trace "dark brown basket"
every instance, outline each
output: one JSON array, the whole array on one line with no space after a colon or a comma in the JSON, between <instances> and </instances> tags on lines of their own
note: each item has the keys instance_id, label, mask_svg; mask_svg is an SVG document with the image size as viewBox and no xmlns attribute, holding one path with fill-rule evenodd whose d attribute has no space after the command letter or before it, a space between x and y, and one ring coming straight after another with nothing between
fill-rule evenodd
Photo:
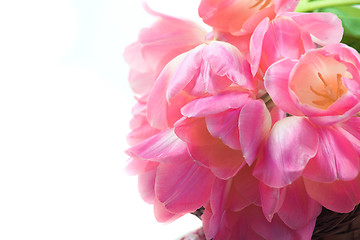
<instances>
[{"instance_id":1,"label":"dark brown basket","mask_svg":"<svg viewBox=\"0 0 360 240\"><path fill-rule=\"evenodd\" d=\"M314 230L312 240L360 240L360 205L357 205L354 210L348 213L339 213L331 211L323 207L321 214L318 216ZM191 214L193 214L201 219L201 216L205 208L201 208ZM199 229L197 233L201 233L198 238L182 238L186 240L189 239L203 240L205 237Z\"/></svg>"},{"instance_id":2,"label":"dark brown basket","mask_svg":"<svg viewBox=\"0 0 360 240\"><path fill-rule=\"evenodd\" d=\"M348 213L339 213L331 211L325 208L323 208L321 213L318 217L316 223L312 239L315 240L356 240L360 239L360 208L358 204L354 209L354 210Z\"/></svg>"}]
</instances>

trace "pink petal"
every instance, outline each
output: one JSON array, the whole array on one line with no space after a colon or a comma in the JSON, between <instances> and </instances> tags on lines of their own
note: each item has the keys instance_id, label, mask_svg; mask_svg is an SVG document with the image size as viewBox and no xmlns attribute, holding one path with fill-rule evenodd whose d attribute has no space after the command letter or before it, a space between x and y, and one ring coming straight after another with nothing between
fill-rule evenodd
<instances>
[{"instance_id":1,"label":"pink petal","mask_svg":"<svg viewBox=\"0 0 360 240\"><path fill-rule=\"evenodd\" d=\"M155 189L156 195L159 199L169 211L180 214L192 212L201 207L209 200L211 190L214 177L208 169L200 166L190 159L185 159L180 163L161 163L158 167L156 175Z\"/></svg>"},{"instance_id":2,"label":"pink petal","mask_svg":"<svg viewBox=\"0 0 360 240\"><path fill-rule=\"evenodd\" d=\"M275 123L264 146L263 155L260 156L254 170L254 176L268 185L274 187L283 187L290 184L300 176L308 161L316 154L319 142L318 134L314 128L306 118L298 117L287 117Z\"/></svg>"},{"instance_id":3,"label":"pink petal","mask_svg":"<svg viewBox=\"0 0 360 240\"><path fill-rule=\"evenodd\" d=\"M276 240L280 239L293 240L306 240L310 239L314 229L315 224L315 220L308 224L308 225L301 229L294 230L287 227L276 214L273 219L270 223L263 218L256 214L257 217L252 226L255 232L261 236L265 239L270 240Z\"/></svg>"},{"instance_id":4,"label":"pink petal","mask_svg":"<svg viewBox=\"0 0 360 240\"><path fill-rule=\"evenodd\" d=\"M227 84L228 87L232 82L246 89L253 90L255 86L253 78L251 74L250 65L248 61L242 55L236 47L226 42L212 41L208 47L204 49L203 56L204 61L208 62L210 67L214 74L221 76L225 76L232 81ZM213 87L213 90L222 89L227 85L217 88Z\"/></svg>"},{"instance_id":5,"label":"pink petal","mask_svg":"<svg viewBox=\"0 0 360 240\"><path fill-rule=\"evenodd\" d=\"M168 64L165 67L159 76L155 83L154 87L151 92L148 100L147 109L147 118L151 126L158 129L165 129L169 127L167 115L167 111L169 103L166 98L166 90L168 86L168 82L172 75L174 70L180 61L183 59L184 55L180 55L174 59Z\"/></svg>"},{"instance_id":6,"label":"pink petal","mask_svg":"<svg viewBox=\"0 0 360 240\"><path fill-rule=\"evenodd\" d=\"M285 189L281 188L274 188L270 187L259 181L259 190L261 198L261 204L262 210L266 219L270 222L272 221L274 214L278 212L282 205L284 200L285 194Z\"/></svg>"},{"instance_id":7,"label":"pink petal","mask_svg":"<svg viewBox=\"0 0 360 240\"><path fill-rule=\"evenodd\" d=\"M289 77L290 73L297 62L289 59L285 59L277 62L270 66L266 72L264 79L265 88L269 94L273 101L278 107L284 111L293 115L303 115L297 108L293 101L291 96L289 92Z\"/></svg>"},{"instance_id":8,"label":"pink petal","mask_svg":"<svg viewBox=\"0 0 360 240\"><path fill-rule=\"evenodd\" d=\"M260 22L254 31L251 37L249 46L250 52L251 72L254 77L257 72L259 67L261 56L263 45L263 41L265 34L267 31L269 27L269 18L266 18Z\"/></svg>"},{"instance_id":9,"label":"pink petal","mask_svg":"<svg viewBox=\"0 0 360 240\"><path fill-rule=\"evenodd\" d=\"M126 165L125 170L129 175L136 175L141 174L148 171L153 169L157 167L159 163L146 160L134 157L135 158L130 158Z\"/></svg>"},{"instance_id":10,"label":"pink petal","mask_svg":"<svg viewBox=\"0 0 360 240\"><path fill-rule=\"evenodd\" d=\"M281 218L283 222L293 229L299 229L304 227L314 221L320 213L322 209L321 205L313 199L309 197L305 189L303 181L300 179L287 187L286 188L286 193L283 204L278 212L279 217Z\"/></svg>"},{"instance_id":11,"label":"pink petal","mask_svg":"<svg viewBox=\"0 0 360 240\"><path fill-rule=\"evenodd\" d=\"M205 118L184 118L180 120L175 124L175 128L174 130L176 135L182 140L192 145L209 145L217 143L218 140L211 135L208 130L206 125Z\"/></svg>"},{"instance_id":12,"label":"pink petal","mask_svg":"<svg viewBox=\"0 0 360 240\"><path fill-rule=\"evenodd\" d=\"M211 96L197 99L192 101L183 107L181 110L182 115L188 117L202 117L210 115L219 113L225 111L229 109L236 109L242 107L246 102L249 98L248 93L244 92L235 91L231 92L224 92L219 94L215 96Z\"/></svg>"},{"instance_id":13,"label":"pink petal","mask_svg":"<svg viewBox=\"0 0 360 240\"><path fill-rule=\"evenodd\" d=\"M169 100L175 96L189 84L194 77L197 77L203 60L202 57L202 52L207 45L203 44L198 46L187 53L183 55L186 55L181 62L177 67L169 83L168 89L166 91L166 99Z\"/></svg>"},{"instance_id":14,"label":"pink petal","mask_svg":"<svg viewBox=\"0 0 360 240\"><path fill-rule=\"evenodd\" d=\"M245 165L233 179L233 186L235 187L237 194L238 194L244 197L248 202L256 205L260 205L261 204L260 199L259 188L258 186L259 182L252 174L252 172L253 168L251 168Z\"/></svg>"},{"instance_id":15,"label":"pink petal","mask_svg":"<svg viewBox=\"0 0 360 240\"><path fill-rule=\"evenodd\" d=\"M306 190L310 197L319 202L323 206L333 211L343 213L352 211L356 205L360 203L360 175L357 178L351 181L336 181L332 183L322 183L309 180L304 177L304 182Z\"/></svg>"},{"instance_id":16,"label":"pink petal","mask_svg":"<svg viewBox=\"0 0 360 240\"><path fill-rule=\"evenodd\" d=\"M285 112L278 107L276 106L272 108L270 112L272 122L272 126L278 121L286 117L286 112Z\"/></svg>"},{"instance_id":17,"label":"pink petal","mask_svg":"<svg viewBox=\"0 0 360 240\"><path fill-rule=\"evenodd\" d=\"M180 218L183 214L179 214L173 213L166 209L163 203L162 203L156 198L155 197L154 204L154 214L157 221L160 222L169 223L176 220L176 219Z\"/></svg>"},{"instance_id":18,"label":"pink petal","mask_svg":"<svg viewBox=\"0 0 360 240\"><path fill-rule=\"evenodd\" d=\"M291 17L304 31L308 32L315 37L314 41L321 45L328 45L334 43L338 43L341 41L343 34L343 29L341 21L335 14L329 13L320 12L316 13L298 13L292 12L283 15L286 16Z\"/></svg>"},{"instance_id":19,"label":"pink petal","mask_svg":"<svg viewBox=\"0 0 360 240\"><path fill-rule=\"evenodd\" d=\"M211 193L210 202L211 216L208 221L207 226L206 236L210 239L212 239L216 234L221 224L222 217L225 210L225 207L229 191L231 184L231 182L222 180L217 178L214 182L213 187Z\"/></svg>"},{"instance_id":20,"label":"pink petal","mask_svg":"<svg viewBox=\"0 0 360 240\"><path fill-rule=\"evenodd\" d=\"M155 180L157 169L155 168L150 171L148 171L139 175L138 180L138 187L140 195L145 202L152 204L154 203L155 195Z\"/></svg>"},{"instance_id":21,"label":"pink petal","mask_svg":"<svg viewBox=\"0 0 360 240\"><path fill-rule=\"evenodd\" d=\"M190 153L194 160L199 162L204 165L209 167L215 176L221 179L228 179L236 175L236 173L240 170L243 165L244 161L242 154L242 152L238 150L234 150L230 148L224 144L219 140L216 144L211 145L201 146L189 145L188 148Z\"/></svg>"},{"instance_id":22,"label":"pink petal","mask_svg":"<svg viewBox=\"0 0 360 240\"><path fill-rule=\"evenodd\" d=\"M341 134L339 130L333 127L323 127L318 129L319 137L319 149L314 159L310 160L303 173L303 176L314 181L325 182L332 182L338 179L345 181L353 180L359 174L359 158L353 146L345 136Z\"/></svg>"},{"instance_id":23,"label":"pink petal","mask_svg":"<svg viewBox=\"0 0 360 240\"><path fill-rule=\"evenodd\" d=\"M265 34L263 39L262 52L262 58L260 63L260 67L264 73L268 67L273 63L279 60L286 58L293 59L298 59L303 53L304 55L306 49L305 46L312 45L312 42L309 36L307 38L298 24L297 24L289 18L278 17L269 22L269 27Z\"/></svg>"},{"instance_id":24,"label":"pink petal","mask_svg":"<svg viewBox=\"0 0 360 240\"><path fill-rule=\"evenodd\" d=\"M275 6L275 11L278 13L289 12L293 12L298 4L300 0L273 0L274 3L276 7Z\"/></svg>"},{"instance_id":25,"label":"pink petal","mask_svg":"<svg viewBox=\"0 0 360 240\"><path fill-rule=\"evenodd\" d=\"M239 121L240 137L241 148L246 162L250 165L256 160L260 148L268 134L270 130L271 126L271 118L270 114L265 105L263 101L259 100L247 102L241 110L240 115Z\"/></svg>"},{"instance_id":26,"label":"pink petal","mask_svg":"<svg viewBox=\"0 0 360 240\"><path fill-rule=\"evenodd\" d=\"M231 109L224 112L212 115L206 117L206 125L211 135L216 138L221 138L222 142L231 148L237 150L241 149L239 138L239 130L238 126L240 109Z\"/></svg>"},{"instance_id":27,"label":"pink petal","mask_svg":"<svg viewBox=\"0 0 360 240\"><path fill-rule=\"evenodd\" d=\"M154 161L166 162L169 161L176 161L181 160L184 156L188 156L187 147L186 143L177 137L172 128L168 130L165 130L142 142L132 147L125 152L131 156Z\"/></svg>"}]
</instances>

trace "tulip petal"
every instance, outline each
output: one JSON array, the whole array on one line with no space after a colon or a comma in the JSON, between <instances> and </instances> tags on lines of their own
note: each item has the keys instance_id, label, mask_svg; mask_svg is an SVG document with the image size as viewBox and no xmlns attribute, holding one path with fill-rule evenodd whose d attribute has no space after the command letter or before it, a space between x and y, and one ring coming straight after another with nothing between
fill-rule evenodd
<instances>
[{"instance_id":1,"label":"tulip petal","mask_svg":"<svg viewBox=\"0 0 360 240\"><path fill-rule=\"evenodd\" d=\"M360 175L357 178L351 181L336 181L332 183L323 183L317 182L304 178L304 182L306 190L310 197L317 201L323 206L333 211L343 213L352 211L356 205L360 203Z\"/></svg>"},{"instance_id":2,"label":"tulip petal","mask_svg":"<svg viewBox=\"0 0 360 240\"><path fill-rule=\"evenodd\" d=\"M325 182L332 182L338 179L345 181L353 180L359 174L359 158L354 148L347 138L337 129L333 127L323 127L318 129L319 137L319 149L317 154L314 159L310 160L303 173L303 176L314 181Z\"/></svg>"},{"instance_id":3,"label":"tulip petal","mask_svg":"<svg viewBox=\"0 0 360 240\"><path fill-rule=\"evenodd\" d=\"M217 143L218 140L211 135L208 130L206 125L205 118L182 118L182 119L177 122L176 122L174 131L177 136L183 141L192 145L209 145Z\"/></svg>"},{"instance_id":4,"label":"tulip petal","mask_svg":"<svg viewBox=\"0 0 360 240\"><path fill-rule=\"evenodd\" d=\"M241 110L239 119L240 139L241 147L245 160L249 166L254 162L257 156L259 151L262 144L269 132L271 127L271 118L270 114L265 105L263 101L259 100L247 102Z\"/></svg>"},{"instance_id":5,"label":"tulip petal","mask_svg":"<svg viewBox=\"0 0 360 240\"><path fill-rule=\"evenodd\" d=\"M343 29L341 20L334 14L330 13L321 12L313 13L298 13L293 12L284 14L283 15L289 17L301 26L304 31L308 32L315 37L314 41L321 45L327 45L340 42L342 38L343 34Z\"/></svg>"},{"instance_id":6,"label":"tulip petal","mask_svg":"<svg viewBox=\"0 0 360 240\"><path fill-rule=\"evenodd\" d=\"M255 76L258 70L260 62L263 45L264 36L267 31L269 27L269 18L266 18L260 22L254 31L251 37L249 47L250 51L251 65L251 71L253 76Z\"/></svg>"},{"instance_id":7,"label":"tulip petal","mask_svg":"<svg viewBox=\"0 0 360 240\"><path fill-rule=\"evenodd\" d=\"M210 115L219 113L225 111L229 109L236 109L242 107L246 102L249 98L248 92L242 92L234 91L232 92L224 92L217 94L219 95L212 96L196 99L184 106L181 110L182 115L188 117L202 117Z\"/></svg>"},{"instance_id":8,"label":"tulip petal","mask_svg":"<svg viewBox=\"0 0 360 240\"><path fill-rule=\"evenodd\" d=\"M144 201L150 204L152 204L154 203L155 195L155 180L157 169L155 168L150 171L148 171L139 175L138 180L138 187L140 195Z\"/></svg>"},{"instance_id":9,"label":"tulip petal","mask_svg":"<svg viewBox=\"0 0 360 240\"><path fill-rule=\"evenodd\" d=\"M155 198L154 203L154 213L155 217L158 222L169 223L176 220L176 219L180 218L183 214L178 214L171 212L165 208L164 204L160 202L157 198Z\"/></svg>"},{"instance_id":10,"label":"tulip petal","mask_svg":"<svg viewBox=\"0 0 360 240\"><path fill-rule=\"evenodd\" d=\"M155 161L163 162L172 161L176 161L181 160L184 156L188 156L186 143L177 137L173 130L174 129L169 129L163 131L144 141L132 147L125 152L132 157L138 157L144 159Z\"/></svg>"},{"instance_id":11,"label":"tulip petal","mask_svg":"<svg viewBox=\"0 0 360 240\"><path fill-rule=\"evenodd\" d=\"M300 179L287 187L286 188L286 192L283 203L278 213L283 222L293 229L299 229L304 227L315 220L320 213L322 209L321 205L317 202L308 196L303 181Z\"/></svg>"},{"instance_id":12,"label":"tulip petal","mask_svg":"<svg viewBox=\"0 0 360 240\"><path fill-rule=\"evenodd\" d=\"M255 177L272 187L283 187L290 184L300 176L308 161L316 154L319 142L318 134L314 128L306 118L300 117L287 117L275 123L265 144L263 152L258 160L253 173Z\"/></svg>"},{"instance_id":13,"label":"tulip petal","mask_svg":"<svg viewBox=\"0 0 360 240\"><path fill-rule=\"evenodd\" d=\"M285 189L283 188L273 188L266 185L260 181L259 182L259 190L261 198L261 204L262 210L266 219L270 222L272 221L274 214L278 212L282 205L284 200L285 194Z\"/></svg>"},{"instance_id":14,"label":"tulip petal","mask_svg":"<svg viewBox=\"0 0 360 240\"><path fill-rule=\"evenodd\" d=\"M238 150L234 150L230 148L224 144L219 140L216 144L211 145L201 146L189 145L188 148L191 155L194 160L199 162L206 166L208 166L216 177L226 180L236 175L237 173L242 167L244 163L242 152Z\"/></svg>"},{"instance_id":15,"label":"tulip petal","mask_svg":"<svg viewBox=\"0 0 360 240\"><path fill-rule=\"evenodd\" d=\"M232 109L221 113L213 115L208 116L205 118L207 127L211 135L216 138L221 138L222 142L231 148L237 150L241 149L239 138L239 130L238 126L240 109Z\"/></svg>"},{"instance_id":16,"label":"tulip petal","mask_svg":"<svg viewBox=\"0 0 360 240\"><path fill-rule=\"evenodd\" d=\"M155 189L156 195L159 199L169 211L180 214L192 212L201 207L209 200L212 184L214 177L209 170L209 169L202 167L190 159L185 159L180 163L161 163L158 167L156 175Z\"/></svg>"},{"instance_id":17,"label":"tulip petal","mask_svg":"<svg viewBox=\"0 0 360 240\"><path fill-rule=\"evenodd\" d=\"M267 91L275 104L280 108L286 112L292 115L302 115L302 113L298 110L291 97L289 90L289 76L293 68L297 62L289 59L285 59L277 62L270 66L266 72L264 79L264 84Z\"/></svg>"}]
</instances>

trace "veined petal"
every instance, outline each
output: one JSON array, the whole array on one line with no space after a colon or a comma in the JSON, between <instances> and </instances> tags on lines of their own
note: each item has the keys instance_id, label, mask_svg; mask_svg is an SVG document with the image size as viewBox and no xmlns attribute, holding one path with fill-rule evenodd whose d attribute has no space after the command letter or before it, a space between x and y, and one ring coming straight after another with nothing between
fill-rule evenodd
<instances>
[{"instance_id":1,"label":"veined petal","mask_svg":"<svg viewBox=\"0 0 360 240\"><path fill-rule=\"evenodd\" d=\"M322 209L321 205L310 197L307 193L302 179L299 179L290 185L286 187L286 193L281 207L278 213L283 222L293 229L299 229L304 227L315 220L320 213Z\"/></svg>"},{"instance_id":2,"label":"veined petal","mask_svg":"<svg viewBox=\"0 0 360 240\"><path fill-rule=\"evenodd\" d=\"M287 117L275 123L264 146L263 151L258 160L253 173L255 176L266 184L273 187L283 187L291 183L299 177L309 160L314 157L317 151L319 142L318 134L314 128L306 118L300 117Z\"/></svg>"},{"instance_id":3,"label":"veined petal","mask_svg":"<svg viewBox=\"0 0 360 240\"><path fill-rule=\"evenodd\" d=\"M161 163L157 169L155 187L155 192L157 197L169 211L180 214L192 212L201 207L209 200L211 190L214 179L214 175L206 168L202 167L190 159L184 159L181 163L179 162L175 164L171 163Z\"/></svg>"},{"instance_id":4,"label":"veined petal","mask_svg":"<svg viewBox=\"0 0 360 240\"><path fill-rule=\"evenodd\" d=\"M262 145L270 130L271 126L271 118L270 114L265 105L263 101L259 100L247 102L241 110L239 120L239 127L241 148L246 162L250 165L254 162Z\"/></svg>"},{"instance_id":5,"label":"veined petal","mask_svg":"<svg viewBox=\"0 0 360 240\"><path fill-rule=\"evenodd\" d=\"M297 108L293 101L289 91L289 77L291 72L297 61L292 60L288 59L284 59L277 62L270 66L266 72L264 79L264 84L267 91L275 104L284 111L293 115L303 115Z\"/></svg>"},{"instance_id":6,"label":"veined petal","mask_svg":"<svg viewBox=\"0 0 360 240\"><path fill-rule=\"evenodd\" d=\"M319 148L316 157L310 160L303 173L303 176L314 181L325 182L332 182L338 179L344 181L352 180L359 174L359 157L350 141L335 127L323 127L318 129L319 137Z\"/></svg>"},{"instance_id":7,"label":"veined petal","mask_svg":"<svg viewBox=\"0 0 360 240\"><path fill-rule=\"evenodd\" d=\"M352 211L356 205L360 203L360 175L357 178L351 181L336 181L332 183L323 183L317 182L304 178L304 182L306 190L310 197L317 201L323 206L333 211L343 213Z\"/></svg>"},{"instance_id":8,"label":"veined petal","mask_svg":"<svg viewBox=\"0 0 360 240\"><path fill-rule=\"evenodd\" d=\"M163 162L180 160L185 157L188 156L186 143L177 137L172 128L168 130L165 130L142 142L132 147L125 152L131 156L149 160Z\"/></svg>"},{"instance_id":9,"label":"veined petal","mask_svg":"<svg viewBox=\"0 0 360 240\"><path fill-rule=\"evenodd\" d=\"M188 117L202 117L223 112L229 109L236 109L242 107L246 102L249 98L249 94L246 92L242 92L235 91L231 92L224 92L217 95L196 99L184 106L181 110L182 115Z\"/></svg>"},{"instance_id":10,"label":"veined petal","mask_svg":"<svg viewBox=\"0 0 360 240\"><path fill-rule=\"evenodd\" d=\"M165 208L164 204L160 202L157 198L155 198L154 203L154 213L155 217L158 222L169 223L173 221L174 221L184 215L171 212Z\"/></svg>"}]
</instances>

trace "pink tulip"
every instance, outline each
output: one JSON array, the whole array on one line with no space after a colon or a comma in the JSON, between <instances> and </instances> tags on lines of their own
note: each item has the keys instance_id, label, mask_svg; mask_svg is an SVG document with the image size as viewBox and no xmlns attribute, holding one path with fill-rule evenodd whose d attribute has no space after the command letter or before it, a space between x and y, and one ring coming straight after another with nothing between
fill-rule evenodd
<instances>
[{"instance_id":1,"label":"pink tulip","mask_svg":"<svg viewBox=\"0 0 360 240\"><path fill-rule=\"evenodd\" d=\"M281 13L287 11L293 11L299 2L298 0L202 0L199 9L199 14L205 23L213 27L215 31L226 32L236 35L244 34L244 32L252 31L258 23L266 17L272 18L276 17L276 13Z\"/></svg>"},{"instance_id":2,"label":"pink tulip","mask_svg":"<svg viewBox=\"0 0 360 240\"><path fill-rule=\"evenodd\" d=\"M265 74L265 88L276 105L286 112L292 115L302 116L306 115L313 123L321 125L328 125L349 119L360 111L360 101L359 97L360 83L360 56L355 50L342 44L332 44L319 49L310 50L298 60L284 59L272 65Z\"/></svg>"},{"instance_id":3,"label":"pink tulip","mask_svg":"<svg viewBox=\"0 0 360 240\"><path fill-rule=\"evenodd\" d=\"M129 82L135 94L140 97L148 94L160 72L169 61L178 55L191 49L204 42L207 32L193 22L178 19L154 11L145 5L147 12L159 18L152 26L141 30L137 41L126 48L124 53L124 57L126 61L130 66Z\"/></svg>"}]
</instances>

